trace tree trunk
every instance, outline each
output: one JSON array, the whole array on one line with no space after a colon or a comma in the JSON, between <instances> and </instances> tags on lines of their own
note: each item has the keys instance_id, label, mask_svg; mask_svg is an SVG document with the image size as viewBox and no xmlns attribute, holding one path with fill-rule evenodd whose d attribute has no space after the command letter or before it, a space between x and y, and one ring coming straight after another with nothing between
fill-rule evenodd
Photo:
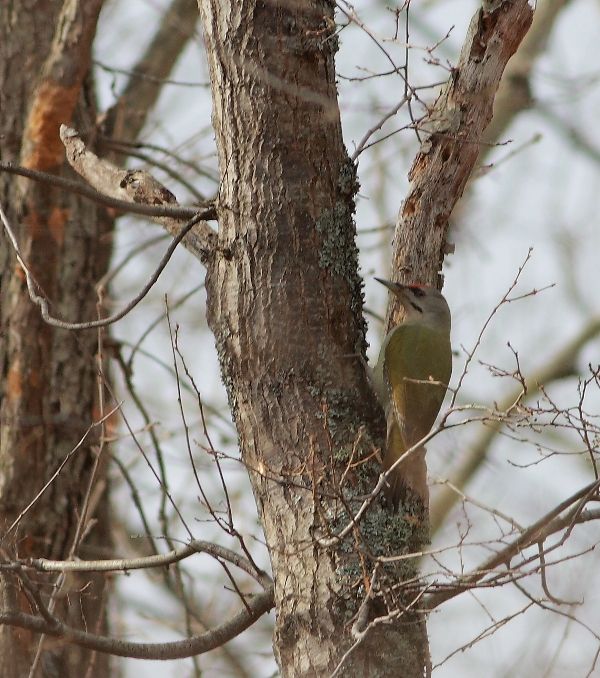
<instances>
[{"instance_id":1,"label":"tree trunk","mask_svg":"<svg viewBox=\"0 0 600 678\"><path fill-rule=\"evenodd\" d=\"M206 0L200 3L212 84L215 129L222 180L218 203L219 247L207 270L208 311L239 436L242 458L249 471L273 566L277 615L274 650L284 676L329 675L354 642L350 630L362 601L373 582L373 556L404 553L420 545L426 534L423 507L406 505L394 516L375 500L361 521L343 540L322 541L344 528L378 478L380 467L376 454L383 440L384 422L364 372L365 332L353 217L357 178L343 146L335 82L334 55L337 48L331 3L266 3L249 0L234 3ZM422 676L427 662L427 639L419 616L397 611L411 599L397 586L414 575L414 566L406 561L379 569L377 590L391 592L390 581L396 583L396 598L383 609L380 597L373 601L366 621L395 608L394 623L377 626L344 659L338 675Z\"/></svg>"},{"instance_id":2,"label":"tree trunk","mask_svg":"<svg viewBox=\"0 0 600 678\"><path fill-rule=\"evenodd\" d=\"M69 557L98 448L98 429L94 429L45 491L8 534L7 530L82 438L92 421L99 418L96 354L98 335L92 332L76 334L50 327L41 318L39 309L30 300L22 270L2 229L0 236L0 366L1 372L0 527L4 552L17 557L40 556L60 558ZM73 119L80 128L89 129L96 119L93 98L83 83L88 71L90 45L101 2L0 2L0 110L1 159L48 172L61 172L64 154L58 135L58 124ZM51 300L51 313L73 320L94 318L97 314L94 284L107 270L112 222L99 208L50 187L2 174L0 178L0 199L19 240L21 251L43 293ZM105 628L103 576L71 577L56 595L56 614L69 623L101 633ZM91 665L90 676L108 675L108 660L81 648L45 640L37 675L83 676ZM3 625L0 629L0 675L10 678L28 675L41 637ZM107 547L105 480L98 473L93 512L95 523L78 554L98 556L100 547ZM31 594L8 575L2 576L2 604L31 612ZM47 604L56 576L34 581ZM61 37L71 27L75 27L80 40L62 51ZM69 13L68 5L78 4L77 12Z\"/></svg>"}]
</instances>

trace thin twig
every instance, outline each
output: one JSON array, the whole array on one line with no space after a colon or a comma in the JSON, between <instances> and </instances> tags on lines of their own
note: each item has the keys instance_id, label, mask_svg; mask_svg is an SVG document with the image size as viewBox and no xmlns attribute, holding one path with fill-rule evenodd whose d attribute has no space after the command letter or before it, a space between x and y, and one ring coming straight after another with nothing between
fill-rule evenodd
<instances>
[{"instance_id":1,"label":"thin twig","mask_svg":"<svg viewBox=\"0 0 600 678\"><path fill-rule=\"evenodd\" d=\"M18 261L26 275L27 286L30 298L34 303L40 307L43 320L52 326L68 330L80 330L104 327L113 324L131 312L148 293L156 282L169 261L178 245L197 223L204 219L199 213L186 223L180 232L171 243L151 277L141 291L120 311L105 319L78 323L71 323L49 315L48 300L36 291L41 289L21 254L18 243L4 211L0 204L0 217L15 251Z\"/></svg>"},{"instance_id":2,"label":"thin twig","mask_svg":"<svg viewBox=\"0 0 600 678\"><path fill-rule=\"evenodd\" d=\"M69 452L62 461L57 469L36 495L29 503L19 514L0 538L0 545L37 502L40 498L47 490L65 466L85 441L90 432L95 428L102 425L105 420L109 418L118 410L120 410L122 403L119 403L100 420L91 424L87 429L82 437L79 441Z\"/></svg>"}]
</instances>

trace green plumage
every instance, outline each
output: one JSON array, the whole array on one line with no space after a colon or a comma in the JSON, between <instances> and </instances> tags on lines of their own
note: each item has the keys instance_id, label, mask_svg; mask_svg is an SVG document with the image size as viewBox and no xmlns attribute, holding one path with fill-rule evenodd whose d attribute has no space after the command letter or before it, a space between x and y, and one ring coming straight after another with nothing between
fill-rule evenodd
<instances>
[{"instance_id":1,"label":"green plumage","mask_svg":"<svg viewBox=\"0 0 600 678\"><path fill-rule=\"evenodd\" d=\"M451 373L452 361L449 333L410 323L397 326L390 332L382 348L382 372L385 397L392 406L405 443L409 448L425 436L432 428L443 401Z\"/></svg>"},{"instance_id":2,"label":"green plumage","mask_svg":"<svg viewBox=\"0 0 600 678\"><path fill-rule=\"evenodd\" d=\"M407 490L419 497L426 511L428 506L427 472L425 458L425 448L421 446L405 456L405 452L412 448L430 432L442 404L451 374L452 358L450 340L451 316L447 301L436 288L425 285L408 285L377 278L375 279L389 289L402 306L404 321L392 329L385 338L373 376L374 386L387 418L387 438L383 464L386 471L394 465L394 472L388 477L389 487L386 494L394 507L398 507L403 492Z\"/></svg>"}]
</instances>

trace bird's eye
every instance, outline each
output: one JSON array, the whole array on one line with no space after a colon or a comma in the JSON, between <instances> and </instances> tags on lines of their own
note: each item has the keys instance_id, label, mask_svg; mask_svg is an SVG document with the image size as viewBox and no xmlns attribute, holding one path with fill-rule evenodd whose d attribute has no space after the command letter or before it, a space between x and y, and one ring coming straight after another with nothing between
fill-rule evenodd
<instances>
[{"instance_id":1,"label":"bird's eye","mask_svg":"<svg viewBox=\"0 0 600 678\"><path fill-rule=\"evenodd\" d=\"M425 293L420 287L416 286L410 286L410 289L413 294L418 298L425 296Z\"/></svg>"}]
</instances>

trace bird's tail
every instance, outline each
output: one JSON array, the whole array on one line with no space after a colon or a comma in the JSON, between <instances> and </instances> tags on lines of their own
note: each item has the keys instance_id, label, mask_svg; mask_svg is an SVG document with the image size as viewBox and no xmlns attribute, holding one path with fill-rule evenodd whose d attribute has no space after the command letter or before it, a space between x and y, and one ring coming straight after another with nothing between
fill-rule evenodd
<instances>
[{"instance_id":1,"label":"bird's tail","mask_svg":"<svg viewBox=\"0 0 600 678\"><path fill-rule=\"evenodd\" d=\"M425 458L425 447L423 446L410 452L405 459L398 464L388 479L389 484L385 492L386 500L397 510L400 502L410 493L420 499L427 514L429 507L429 495L427 483L427 470ZM395 462L403 456L408 448L405 444L395 418L391 414L388 418L388 426L386 446L386 453L384 457L384 466L385 470L389 469Z\"/></svg>"}]
</instances>

